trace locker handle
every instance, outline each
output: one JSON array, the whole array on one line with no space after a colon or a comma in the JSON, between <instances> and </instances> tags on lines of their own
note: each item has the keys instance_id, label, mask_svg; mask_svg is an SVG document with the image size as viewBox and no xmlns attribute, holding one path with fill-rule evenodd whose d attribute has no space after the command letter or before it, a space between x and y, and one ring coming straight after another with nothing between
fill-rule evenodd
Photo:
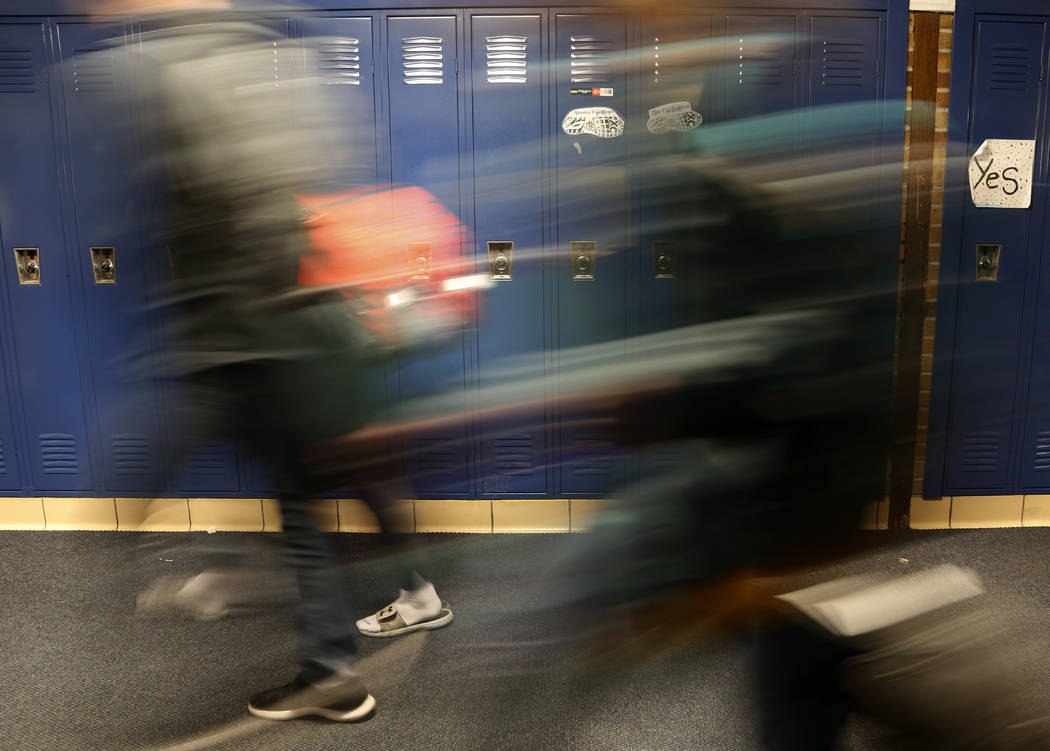
<instances>
[{"instance_id":1,"label":"locker handle","mask_svg":"<svg viewBox=\"0 0 1050 751\"><path fill-rule=\"evenodd\" d=\"M41 285L40 248L13 248L14 256L20 285Z\"/></svg>"},{"instance_id":2,"label":"locker handle","mask_svg":"<svg viewBox=\"0 0 1050 751\"><path fill-rule=\"evenodd\" d=\"M115 249L111 246L89 248L95 284L116 285L115 258Z\"/></svg>"}]
</instances>

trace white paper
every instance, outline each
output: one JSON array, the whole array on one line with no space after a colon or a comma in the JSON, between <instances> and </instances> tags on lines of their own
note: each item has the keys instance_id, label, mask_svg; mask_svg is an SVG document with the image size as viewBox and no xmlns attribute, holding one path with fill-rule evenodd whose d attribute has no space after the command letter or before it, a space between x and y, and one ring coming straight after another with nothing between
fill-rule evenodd
<instances>
[{"instance_id":1,"label":"white paper","mask_svg":"<svg viewBox=\"0 0 1050 751\"><path fill-rule=\"evenodd\" d=\"M955 13L955 0L910 0L909 11L930 11Z\"/></svg>"},{"instance_id":2,"label":"white paper","mask_svg":"<svg viewBox=\"0 0 1050 751\"><path fill-rule=\"evenodd\" d=\"M986 139L971 157L968 166L968 181L973 202L976 207L1026 209L1031 205L1032 184L1035 150L1035 140Z\"/></svg>"}]
</instances>

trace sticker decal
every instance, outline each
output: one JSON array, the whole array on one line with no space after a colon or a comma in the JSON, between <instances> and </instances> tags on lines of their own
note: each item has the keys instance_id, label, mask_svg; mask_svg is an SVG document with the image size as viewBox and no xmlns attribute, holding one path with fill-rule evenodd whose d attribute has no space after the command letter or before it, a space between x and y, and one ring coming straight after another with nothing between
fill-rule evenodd
<instances>
[{"instance_id":1,"label":"sticker decal","mask_svg":"<svg viewBox=\"0 0 1050 751\"><path fill-rule=\"evenodd\" d=\"M1035 149L1035 140L986 139L972 156L968 166L968 180L972 199L975 207L1027 209L1031 206L1032 183Z\"/></svg>"},{"instance_id":2,"label":"sticker decal","mask_svg":"<svg viewBox=\"0 0 1050 751\"><path fill-rule=\"evenodd\" d=\"M655 134L671 131L688 131L697 128L703 121L702 115L692 109L689 101L680 101L662 105L649 110L649 118L646 129Z\"/></svg>"},{"instance_id":3,"label":"sticker decal","mask_svg":"<svg viewBox=\"0 0 1050 751\"><path fill-rule=\"evenodd\" d=\"M569 91L569 95L595 96L609 97L614 96L614 89L610 87L586 87L584 88L571 88Z\"/></svg>"},{"instance_id":4,"label":"sticker decal","mask_svg":"<svg viewBox=\"0 0 1050 751\"><path fill-rule=\"evenodd\" d=\"M607 107L589 107L571 110L564 118L562 124L562 130L569 135L589 134L601 138L615 138L623 135L624 125L624 119L614 110Z\"/></svg>"}]
</instances>

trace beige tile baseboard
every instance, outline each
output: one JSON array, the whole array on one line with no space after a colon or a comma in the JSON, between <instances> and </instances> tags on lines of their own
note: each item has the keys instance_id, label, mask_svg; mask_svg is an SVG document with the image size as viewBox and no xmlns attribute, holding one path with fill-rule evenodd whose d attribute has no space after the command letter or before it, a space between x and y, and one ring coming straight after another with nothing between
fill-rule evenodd
<instances>
[{"instance_id":1,"label":"beige tile baseboard","mask_svg":"<svg viewBox=\"0 0 1050 751\"><path fill-rule=\"evenodd\" d=\"M87 530L173 532L277 532L282 528L279 504L274 499L212 498L154 498L0 497L0 530ZM520 500L408 500L398 501L392 513L394 532L555 532L584 531L603 502L597 499L574 500L524 499ZM366 504L356 499L315 500L313 510L319 528L331 532L380 532L379 522Z\"/></svg>"},{"instance_id":2,"label":"beige tile baseboard","mask_svg":"<svg viewBox=\"0 0 1050 751\"><path fill-rule=\"evenodd\" d=\"M173 532L280 531L281 525L279 505L274 499L186 498L124 498L0 497L0 530L97 530ZM585 532L606 502L600 499L520 499L474 500L400 500L394 512L396 532L469 532L474 533ZM959 496L927 501L915 496L911 501L909 523L912 529L942 529L1050 526L1050 495L1007 495L999 496ZM362 501L353 499L315 501L317 522L322 530L336 532L380 532L377 518ZM859 524L864 529L888 528L888 500L867 504Z\"/></svg>"},{"instance_id":3,"label":"beige tile baseboard","mask_svg":"<svg viewBox=\"0 0 1050 751\"><path fill-rule=\"evenodd\" d=\"M910 505L909 526L914 529L963 529L1050 526L1050 495L1016 495L952 496L928 501L917 496L912 498Z\"/></svg>"}]
</instances>

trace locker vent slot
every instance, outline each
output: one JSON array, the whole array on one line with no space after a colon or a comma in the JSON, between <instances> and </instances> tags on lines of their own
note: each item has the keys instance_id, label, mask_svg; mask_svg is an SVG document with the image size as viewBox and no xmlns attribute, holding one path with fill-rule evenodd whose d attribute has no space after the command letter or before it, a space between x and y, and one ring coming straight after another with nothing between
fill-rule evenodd
<instances>
[{"instance_id":1,"label":"locker vent slot","mask_svg":"<svg viewBox=\"0 0 1050 751\"><path fill-rule=\"evenodd\" d=\"M527 36L488 36L486 40L486 74L488 83L497 84L523 84L527 82Z\"/></svg>"},{"instance_id":2,"label":"locker vent slot","mask_svg":"<svg viewBox=\"0 0 1050 751\"><path fill-rule=\"evenodd\" d=\"M611 81L611 54L613 47L612 42L592 35L570 36L570 83L606 83Z\"/></svg>"},{"instance_id":3,"label":"locker vent slot","mask_svg":"<svg viewBox=\"0 0 1050 751\"><path fill-rule=\"evenodd\" d=\"M456 457L454 447L454 438L447 436L436 437L419 439L412 444L413 460L416 470L422 475L431 477L436 476L454 476Z\"/></svg>"},{"instance_id":4,"label":"locker vent slot","mask_svg":"<svg viewBox=\"0 0 1050 751\"><path fill-rule=\"evenodd\" d=\"M31 49L13 48L0 48L0 93L31 93L35 91L35 77L33 67L32 53Z\"/></svg>"},{"instance_id":5,"label":"locker vent slot","mask_svg":"<svg viewBox=\"0 0 1050 751\"><path fill-rule=\"evenodd\" d=\"M1032 63L1031 50L1026 46L1014 44L993 45L992 50L990 89L1023 91L1028 89L1031 77Z\"/></svg>"},{"instance_id":6,"label":"locker vent slot","mask_svg":"<svg viewBox=\"0 0 1050 751\"><path fill-rule=\"evenodd\" d=\"M1050 432L1044 431L1038 433L1035 446L1034 471L1050 471Z\"/></svg>"},{"instance_id":7,"label":"locker vent slot","mask_svg":"<svg viewBox=\"0 0 1050 751\"><path fill-rule=\"evenodd\" d=\"M360 55L359 40L352 38L337 38L319 44L318 54L320 71L321 83L325 85L360 85Z\"/></svg>"},{"instance_id":8,"label":"locker vent slot","mask_svg":"<svg viewBox=\"0 0 1050 751\"><path fill-rule=\"evenodd\" d=\"M141 475L148 474L150 470L149 447L149 441L145 435L137 434L118 434L111 437L114 460L115 472L119 475Z\"/></svg>"},{"instance_id":9,"label":"locker vent slot","mask_svg":"<svg viewBox=\"0 0 1050 751\"><path fill-rule=\"evenodd\" d=\"M408 85L438 85L443 84L444 59L443 54L443 40L439 37L416 36L402 38L402 50L403 82Z\"/></svg>"},{"instance_id":10,"label":"locker vent slot","mask_svg":"<svg viewBox=\"0 0 1050 751\"><path fill-rule=\"evenodd\" d=\"M7 474L7 470L5 457L3 441L0 439L0 475L4 475Z\"/></svg>"},{"instance_id":11,"label":"locker vent slot","mask_svg":"<svg viewBox=\"0 0 1050 751\"><path fill-rule=\"evenodd\" d=\"M863 81L865 46L863 41L832 40L823 42L823 53L821 79L821 86L863 86Z\"/></svg>"},{"instance_id":12,"label":"locker vent slot","mask_svg":"<svg viewBox=\"0 0 1050 751\"><path fill-rule=\"evenodd\" d=\"M109 92L114 90L113 54L101 49L79 49L73 51L72 64L73 87L75 92Z\"/></svg>"},{"instance_id":13,"label":"locker vent slot","mask_svg":"<svg viewBox=\"0 0 1050 751\"><path fill-rule=\"evenodd\" d=\"M574 447L577 454L574 460L575 466L573 472L575 476L606 477L610 475L612 442L596 434L578 434Z\"/></svg>"},{"instance_id":14,"label":"locker vent slot","mask_svg":"<svg viewBox=\"0 0 1050 751\"><path fill-rule=\"evenodd\" d=\"M39 438L40 450L44 474L77 474L79 470L79 459L74 436L69 434L41 434Z\"/></svg>"},{"instance_id":15,"label":"locker vent slot","mask_svg":"<svg viewBox=\"0 0 1050 751\"><path fill-rule=\"evenodd\" d=\"M969 472L997 472L1001 438L999 432L979 431L964 434L962 452L962 470Z\"/></svg>"},{"instance_id":16,"label":"locker vent slot","mask_svg":"<svg viewBox=\"0 0 1050 751\"><path fill-rule=\"evenodd\" d=\"M495 438L493 442L495 469L502 475L534 475L533 452L533 440L531 436L522 434L511 434Z\"/></svg>"},{"instance_id":17,"label":"locker vent slot","mask_svg":"<svg viewBox=\"0 0 1050 751\"><path fill-rule=\"evenodd\" d=\"M740 37L738 41L738 85L780 85L785 79L781 44Z\"/></svg>"},{"instance_id":18,"label":"locker vent slot","mask_svg":"<svg viewBox=\"0 0 1050 751\"><path fill-rule=\"evenodd\" d=\"M226 471L226 452L220 444L204 444L191 454L189 465L189 473L193 475L223 475Z\"/></svg>"},{"instance_id":19,"label":"locker vent slot","mask_svg":"<svg viewBox=\"0 0 1050 751\"><path fill-rule=\"evenodd\" d=\"M279 51L278 40L272 41L272 53L264 50L261 54L262 56L259 62L261 73L267 81L272 80L275 87L280 86L280 70Z\"/></svg>"}]
</instances>

